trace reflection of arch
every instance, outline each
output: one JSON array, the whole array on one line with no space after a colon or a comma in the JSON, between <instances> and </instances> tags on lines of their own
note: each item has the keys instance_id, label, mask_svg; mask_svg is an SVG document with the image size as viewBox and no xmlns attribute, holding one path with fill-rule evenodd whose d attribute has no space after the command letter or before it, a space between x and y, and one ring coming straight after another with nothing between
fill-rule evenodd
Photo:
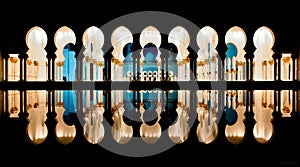
<instances>
[{"instance_id":1,"label":"reflection of arch","mask_svg":"<svg viewBox=\"0 0 300 167\"><path fill-rule=\"evenodd\" d=\"M74 139L76 134L76 129L75 125L72 125L70 126L64 122L64 118L63 117L65 110L65 108L63 107L58 106L54 108L57 114L56 117L57 123L55 129L55 133L56 137L59 142L59 143L63 144L67 144L71 143Z\"/></svg>"},{"instance_id":2,"label":"reflection of arch","mask_svg":"<svg viewBox=\"0 0 300 167\"><path fill-rule=\"evenodd\" d=\"M274 109L274 105L273 100L274 100L272 91L270 90L255 90L254 93L254 106L253 104L254 118L256 122L256 123L253 129L253 134L256 140L260 143L264 144L269 142L273 136L274 132L274 128L272 122L271 122L273 118L272 113Z\"/></svg>"},{"instance_id":3,"label":"reflection of arch","mask_svg":"<svg viewBox=\"0 0 300 167\"><path fill-rule=\"evenodd\" d=\"M198 126L197 127L197 132L198 140L203 143L206 144L213 143L211 142L215 141L218 135L218 129L217 125L215 121L216 121L216 117L214 116L208 116L210 115L206 112L208 111L201 112L203 111L199 111L198 113L200 116L198 117L202 118L199 120L200 122Z\"/></svg>"},{"instance_id":4,"label":"reflection of arch","mask_svg":"<svg viewBox=\"0 0 300 167\"><path fill-rule=\"evenodd\" d=\"M45 122L47 118L47 105L46 101L47 97L47 93L44 91L28 91L27 94L27 100L26 105L27 103L26 109L28 113L28 115L27 119L29 123L26 130L27 136L32 143L37 144L41 144L46 138L48 134L47 124L46 126Z\"/></svg>"},{"instance_id":5,"label":"reflection of arch","mask_svg":"<svg viewBox=\"0 0 300 167\"><path fill-rule=\"evenodd\" d=\"M267 123L259 122L257 123L256 123L253 129L253 134L255 138L256 141L262 144L266 144L269 143L273 136L274 132L274 128L272 123L271 122Z\"/></svg>"},{"instance_id":6,"label":"reflection of arch","mask_svg":"<svg viewBox=\"0 0 300 167\"><path fill-rule=\"evenodd\" d=\"M76 37L74 32L73 31L73 30L66 26L61 26L56 32L54 38L54 42L57 49L55 53L56 54L55 65L56 63L55 70L56 74L55 75L55 80L63 80L64 75L66 75L69 71L68 75L71 75L69 74L72 70L73 72L72 76L69 76L68 80L73 79L75 79L75 65L76 61L74 55L74 53L70 50L69 46L65 46L71 44L75 45L76 41ZM69 55L67 56L69 56L67 61L65 56ZM67 67L69 67L69 68L66 72Z\"/></svg>"},{"instance_id":7,"label":"reflection of arch","mask_svg":"<svg viewBox=\"0 0 300 167\"><path fill-rule=\"evenodd\" d=\"M47 107L37 108L36 107L29 110L28 111L29 115L27 118L29 122L29 123L27 126L26 133L27 131L27 136L32 143L36 144L40 144L45 141L46 138L48 134L48 130L46 125L45 123L47 116L46 117L47 111Z\"/></svg>"},{"instance_id":8,"label":"reflection of arch","mask_svg":"<svg viewBox=\"0 0 300 167\"><path fill-rule=\"evenodd\" d=\"M87 111L84 118L85 122L83 129L84 129L84 133L85 139L89 142L93 144L96 144L102 141L104 134L105 133L103 123L102 125L104 109L102 105L101 107L97 107L92 109L92 111L90 110Z\"/></svg>"},{"instance_id":9,"label":"reflection of arch","mask_svg":"<svg viewBox=\"0 0 300 167\"><path fill-rule=\"evenodd\" d=\"M211 143L216 140L216 139L218 135L218 129L216 121L217 119L218 106L218 102L217 98L218 96L218 92L216 91L198 90L197 92L198 104L196 109L197 111L199 124L198 124L196 132L198 137L199 142L207 144Z\"/></svg>"},{"instance_id":10,"label":"reflection of arch","mask_svg":"<svg viewBox=\"0 0 300 167\"><path fill-rule=\"evenodd\" d=\"M47 52L46 53L45 48L47 44L47 35L45 31L41 28L37 26L36 26L34 27L33 27L27 32L26 37L26 44L28 48L27 55L28 55L27 64L27 80L46 80L47 75L46 68L47 70L46 64L47 60L46 56Z\"/></svg>"},{"instance_id":11,"label":"reflection of arch","mask_svg":"<svg viewBox=\"0 0 300 167\"><path fill-rule=\"evenodd\" d=\"M124 144L130 141L133 135L133 130L132 126L128 126L128 125L124 123L123 116L125 109L121 106L121 107L112 109L113 113L113 118L114 123L112 127L112 135L115 141L121 144Z\"/></svg>"},{"instance_id":12,"label":"reflection of arch","mask_svg":"<svg viewBox=\"0 0 300 167\"><path fill-rule=\"evenodd\" d=\"M178 144L182 143L187 140L188 137L190 132L189 130L190 130L189 124L187 122L189 118L188 113L188 111L183 109L183 108L179 106L176 110L177 114L177 120L174 124L169 126L168 130L168 134L170 138L174 143Z\"/></svg>"},{"instance_id":13,"label":"reflection of arch","mask_svg":"<svg viewBox=\"0 0 300 167\"><path fill-rule=\"evenodd\" d=\"M140 135L143 141L147 143L148 144L153 144L157 142L161 136L161 127L159 123L161 116L160 116L162 109L161 102L159 97L161 92L153 93L155 92L147 92L148 98L144 96L144 92L141 92L141 102L139 108L140 114L141 112L140 118L142 122L141 126L140 127ZM148 119L149 118L145 117L145 113L149 113L150 112L156 112L155 116L157 116L157 120L152 117L150 118L153 119L149 121L144 119ZM150 124L149 123L149 122L155 122ZM155 110L153 109L156 108Z\"/></svg>"},{"instance_id":14,"label":"reflection of arch","mask_svg":"<svg viewBox=\"0 0 300 167\"><path fill-rule=\"evenodd\" d=\"M239 90L238 91L238 104L235 103L235 99L231 101L231 107L238 105L237 106L235 109L236 114L237 117L233 124L227 124L225 128L225 134L228 141L234 144L238 144L242 142L244 140L245 136L246 128L244 122L245 116L244 114L246 110L246 106L244 105L243 98L243 91ZM227 117L227 112L226 115ZM235 94L234 96L236 96ZM228 105L227 103L226 105Z\"/></svg>"}]
</instances>

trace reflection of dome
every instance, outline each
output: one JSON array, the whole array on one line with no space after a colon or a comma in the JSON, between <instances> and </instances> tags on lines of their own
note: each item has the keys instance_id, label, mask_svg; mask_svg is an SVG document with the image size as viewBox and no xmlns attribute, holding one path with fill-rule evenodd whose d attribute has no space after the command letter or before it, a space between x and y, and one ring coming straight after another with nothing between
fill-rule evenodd
<instances>
[{"instance_id":1,"label":"reflection of dome","mask_svg":"<svg viewBox=\"0 0 300 167\"><path fill-rule=\"evenodd\" d=\"M245 134L246 128L244 124L242 122L241 124L237 124L234 126L226 126L225 130L225 134L227 139L230 143L236 144L240 144L245 138Z\"/></svg>"},{"instance_id":2,"label":"reflection of dome","mask_svg":"<svg viewBox=\"0 0 300 167\"><path fill-rule=\"evenodd\" d=\"M218 129L216 124L215 122L213 127L207 127L206 123L201 124L201 122L197 127L197 131L196 131L198 138L199 142L206 144L209 144L215 141L218 135Z\"/></svg>"},{"instance_id":3,"label":"reflection of dome","mask_svg":"<svg viewBox=\"0 0 300 167\"><path fill-rule=\"evenodd\" d=\"M236 123L238 116L237 112L231 108L226 108L225 113L225 118L226 120L228 125L232 125Z\"/></svg>"},{"instance_id":4,"label":"reflection of dome","mask_svg":"<svg viewBox=\"0 0 300 167\"><path fill-rule=\"evenodd\" d=\"M158 118L158 113L154 110L146 110L143 114L143 120L147 125L151 126L155 124L157 122Z\"/></svg>"},{"instance_id":5,"label":"reflection of dome","mask_svg":"<svg viewBox=\"0 0 300 167\"><path fill-rule=\"evenodd\" d=\"M262 144L266 144L270 141L273 136L274 132L274 128L272 123L271 122L267 123L257 122L259 123L256 123L253 129L253 134L255 138L256 141Z\"/></svg>"},{"instance_id":6,"label":"reflection of dome","mask_svg":"<svg viewBox=\"0 0 300 167\"><path fill-rule=\"evenodd\" d=\"M150 126L144 123L140 126L140 135L143 141L148 144L153 144L157 142L161 136L161 127L159 123L157 123L154 125Z\"/></svg>"}]
</instances>

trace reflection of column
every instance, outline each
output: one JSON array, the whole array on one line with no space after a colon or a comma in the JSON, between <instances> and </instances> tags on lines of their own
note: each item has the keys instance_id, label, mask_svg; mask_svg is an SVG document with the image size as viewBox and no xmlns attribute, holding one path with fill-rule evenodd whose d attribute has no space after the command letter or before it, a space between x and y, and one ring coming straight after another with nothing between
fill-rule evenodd
<instances>
[{"instance_id":1,"label":"reflection of column","mask_svg":"<svg viewBox=\"0 0 300 167\"><path fill-rule=\"evenodd\" d=\"M281 101L280 101L282 108L281 107L282 116L285 117L290 117L291 115L292 108L294 101L292 101L292 93L291 95L292 90L282 90L281 93Z\"/></svg>"},{"instance_id":2,"label":"reflection of column","mask_svg":"<svg viewBox=\"0 0 300 167\"><path fill-rule=\"evenodd\" d=\"M253 103L253 90L246 90L246 101L245 99L246 105L246 109L245 114L244 112L245 118L244 123L246 127L246 135L244 136L248 136L245 138L246 142L247 143L253 143L254 141L253 128L256 122L255 118L254 120Z\"/></svg>"},{"instance_id":3,"label":"reflection of column","mask_svg":"<svg viewBox=\"0 0 300 167\"><path fill-rule=\"evenodd\" d=\"M5 90L4 95L4 99L5 97L4 102L5 108L3 116L3 118L9 118L10 113L9 110L10 109L9 106L9 96L8 98L9 94L9 91L7 90Z\"/></svg>"},{"instance_id":4,"label":"reflection of column","mask_svg":"<svg viewBox=\"0 0 300 167\"><path fill-rule=\"evenodd\" d=\"M45 122L46 126L48 129L48 134L45 142L48 143L52 143L56 142L55 133L55 127L57 122L55 118L56 117L55 106L55 92L53 89L52 91L48 91L48 111L46 115L47 117Z\"/></svg>"},{"instance_id":5,"label":"reflection of column","mask_svg":"<svg viewBox=\"0 0 300 167\"><path fill-rule=\"evenodd\" d=\"M292 108L291 115L293 118L298 117L299 119L299 116L297 108L298 101L297 103L298 100L296 100L297 92L296 90L290 90L292 93L292 100L293 104L292 102Z\"/></svg>"},{"instance_id":6,"label":"reflection of column","mask_svg":"<svg viewBox=\"0 0 300 167\"><path fill-rule=\"evenodd\" d=\"M272 119L272 109L267 106L269 106L267 103L268 100L267 100L262 97L266 97L267 92L271 90L255 90L254 93L254 101L255 103L253 108L254 112L254 117L256 121L256 123L253 129L253 133L256 140L260 143L268 143L273 135L273 130L274 132L273 126L271 121Z\"/></svg>"}]
</instances>

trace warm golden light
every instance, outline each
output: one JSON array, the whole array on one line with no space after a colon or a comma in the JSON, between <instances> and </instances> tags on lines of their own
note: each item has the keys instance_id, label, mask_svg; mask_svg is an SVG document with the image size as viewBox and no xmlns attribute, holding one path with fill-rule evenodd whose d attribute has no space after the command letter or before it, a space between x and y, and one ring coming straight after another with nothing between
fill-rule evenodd
<instances>
[{"instance_id":1,"label":"warm golden light","mask_svg":"<svg viewBox=\"0 0 300 167\"><path fill-rule=\"evenodd\" d=\"M74 32L73 31L73 30L66 26L61 26L56 32L54 36L54 43L57 49L55 52L56 57L55 62L56 65L58 61L59 62L64 62L65 58L63 51L64 51L64 47L68 44L70 44L70 43L75 45L76 41L76 37ZM55 72L56 72L55 76L55 80L60 81L62 81L64 72L63 71L63 66L56 66Z\"/></svg>"},{"instance_id":2,"label":"warm golden light","mask_svg":"<svg viewBox=\"0 0 300 167\"><path fill-rule=\"evenodd\" d=\"M123 115L125 110L121 105L119 108L114 108L112 109L113 113L113 118L114 123L112 127L112 135L115 141L121 144L124 144L130 141L133 135L133 130L132 126L128 126L127 123L126 125L123 119Z\"/></svg>"},{"instance_id":3,"label":"warm golden light","mask_svg":"<svg viewBox=\"0 0 300 167\"><path fill-rule=\"evenodd\" d=\"M216 48L218 44L218 35L216 31L211 27L210 26L206 26L202 28L201 28L197 34L196 38L199 49L197 55L198 53L197 63L198 67L197 68L197 80L217 80L218 78L218 71L217 73L218 65L218 60L217 56L218 52L217 52Z\"/></svg>"},{"instance_id":4,"label":"warm golden light","mask_svg":"<svg viewBox=\"0 0 300 167\"><path fill-rule=\"evenodd\" d=\"M102 141L103 138L105 133L104 127L102 123L103 119L103 115L104 111L103 105L99 106L101 107L94 106L91 112L91 110L86 111L84 121L85 119L85 123L83 129L84 129L84 133L85 139L89 142L93 144L96 144Z\"/></svg>"},{"instance_id":5,"label":"warm golden light","mask_svg":"<svg viewBox=\"0 0 300 167\"><path fill-rule=\"evenodd\" d=\"M225 128L225 135L229 142L233 143L234 144L238 144L242 142L244 140L246 132L246 128L244 122L243 122L245 118L244 113L245 115L246 108L243 97L243 91L239 90L237 94L238 102L236 105L235 99L235 97L231 103L232 106L235 110L237 114L237 119L235 123L231 125L229 125L227 124Z\"/></svg>"},{"instance_id":6,"label":"warm golden light","mask_svg":"<svg viewBox=\"0 0 300 167\"><path fill-rule=\"evenodd\" d=\"M141 117L140 118L142 121L143 122L141 126L140 127L140 135L143 141L148 144L153 144L157 142L161 136L161 127L159 123L160 119L161 119L160 115L161 111L161 107L159 105L156 110L158 116L157 120L154 125L150 125L146 124L144 119L143 116L146 111L143 106L143 103L141 103L140 108ZM142 92L141 94L143 94ZM142 97L141 99L143 99Z\"/></svg>"},{"instance_id":7,"label":"warm golden light","mask_svg":"<svg viewBox=\"0 0 300 167\"><path fill-rule=\"evenodd\" d=\"M293 80L292 77L293 68L294 64L292 62L292 56L291 58L292 54L290 53L282 53L281 62L281 80L286 81L291 81Z\"/></svg>"},{"instance_id":8,"label":"warm golden light","mask_svg":"<svg viewBox=\"0 0 300 167\"><path fill-rule=\"evenodd\" d=\"M45 49L48 40L46 32L40 27L36 26L34 26L27 32L26 37L26 44L28 48L28 51L26 52L28 56L28 62L34 62L32 63L28 63L27 66L27 80L36 81L45 81L47 76L47 69L46 65L47 59L46 57L47 53Z\"/></svg>"},{"instance_id":9,"label":"warm golden light","mask_svg":"<svg viewBox=\"0 0 300 167\"><path fill-rule=\"evenodd\" d=\"M234 26L227 31L225 37L225 41L226 45L232 44L236 47L234 49L232 48L228 48L228 51L233 52L233 50L236 50L236 55L226 55L226 59L224 67L226 72L225 71L225 76L226 80L237 80L242 81L240 80L245 80L245 69L246 61L244 57L246 53L244 49L245 46L247 41L246 33L240 27L236 26Z\"/></svg>"},{"instance_id":10,"label":"warm golden light","mask_svg":"<svg viewBox=\"0 0 300 167\"><path fill-rule=\"evenodd\" d=\"M99 63L104 62L103 53L102 49L104 42L104 34L98 27L92 26L88 28L87 28L83 34L82 39L83 45L85 49L84 49L83 53L85 57L87 63L85 67L86 73L85 77L86 76L85 80L102 80L103 76L102 72L103 68L102 67L97 65ZM92 77L92 79L90 75L91 71L91 65L93 69L92 72L93 72Z\"/></svg>"},{"instance_id":11,"label":"warm golden light","mask_svg":"<svg viewBox=\"0 0 300 167\"><path fill-rule=\"evenodd\" d=\"M169 126L168 130L168 134L170 138L174 143L178 144L182 143L187 140L187 139L189 135L190 128L187 122L189 118L187 109L183 108L181 107L183 106L178 106L176 110L177 114L177 118L175 123L174 124Z\"/></svg>"},{"instance_id":12,"label":"warm golden light","mask_svg":"<svg viewBox=\"0 0 300 167\"><path fill-rule=\"evenodd\" d=\"M272 115L274 104L273 99L274 101L273 94L274 92L270 90L255 90L254 93L254 102L255 102L253 106L254 116L256 123L253 129L253 134L256 140L260 143L264 144L268 142L269 142L273 135L274 131L273 125L271 121L273 117Z\"/></svg>"},{"instance_id":13,"label":"warm golden light","mask_svg":"<svg viewBox=\"0 0 300 167\"><path fill-rule=\"evenodd\" d=\"M254 53L255 56L253 60L254 64L253 67L253 76L254 80L259 81L267 81L274 80L274 63L271 62L275 59L273 59L272 56L274 52L273 52L272 48L274 44L275 40L275 37L271 29L267 27L263 26L256 30L253 37L253 43L256 48L255 52Z\"/></svg>"},{"instance_id":14,"label":"warm golden light","mask_svg":"<svg viewBox=\"0 0 300 167\"><path fill-rule=\"evenodd\" d=\"M117 59L122 62L124 61L126 55L123 55L123 49L127 43L133 43L133 36L129 29L123 26L120 26L114 30L111 36L111 43L114 49L112 52L113 57L116 59Z\"/></svg>"},{"instance_id":15,"label":"warm golden light","mask_svg":"<svg viewBox=\"0 0 300 167\"><path fill-rule=\"evenodd\" d=\"M41 144L46 138L48 134L48 130L46 125L45 122L47 118L47 110L48 112L47 105L46 106L47 100L46 95L47 95L46 91L28 91L27 94L27 106L26 108L29 115L28 115L27 119L29 123L28 123L26 132L29 139L32 143L37 144Z\"/></svg>"},{"instance_id":16,"label":"warm golden light","mask_svg":"<svg viewBox=\"0 0 300 167\"><path fill-rule=\"evenodd\" d=\"M19 57L18 59L19 54L9 54L9 60L7 66L8 68L7 75L8 73L7 78L8 76L7 80L10 81L16 81L20 79L20 62Z\"/></svg>"},{"instance_id":17,"label":"warm golden light","mask_svg":"<svg viewBox=\"0 0 300 167\"><path fill-rule=\"evenodd\" d=\"M75 125L70 126L65 123L63 118L63 114L65 111L64 107L57 107L59 106L55 107L55 110L57 114L56 118L57 122L55 130L55 134L58 141L62 144L67 144L71 143L74 139L76 135L76 129Z\"/></svg>"},{"instance_id":18,"label":"warm golden light","mask_svg":"<svg viewBox=\"0 0 300 167\"><path fill-rule=\"evenodd\" d=\"M292 90L282 90L281 93L281 102L280 100L281 105L281 109L282 117L291 117L291 114L293 109L292 107L295 102L292 100L293 92Z\"/></svg>"},{"instance_id":19,"label":"warm golden light","mask_svg":"<svg viewBox=\"0 0 300 167\"><path fill-rule=\"evenodd\" d=\"M199 142L206 144L213 143L211 142L215 141L218 135L218 129L216 121L217 119L217 115L216 115L218 111L216 106L211 106L209 107L208 103L213 104L218 102L216 96L217 98L217 92L213 91L211 92L206 90L202 91L203 90L198 90L197 93L198 102L197 109L198 119L199 123L197 127L196 133L198 137Z\"/></svg>"}]
</instances>

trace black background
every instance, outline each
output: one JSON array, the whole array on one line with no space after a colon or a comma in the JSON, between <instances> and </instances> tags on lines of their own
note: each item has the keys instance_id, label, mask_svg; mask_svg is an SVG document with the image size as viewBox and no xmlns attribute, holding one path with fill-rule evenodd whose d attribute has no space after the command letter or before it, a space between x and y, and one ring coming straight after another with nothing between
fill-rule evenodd
<instances>
[{"instance_id":1,"label":"black background","mask_svg":"<svg viewBox=\"0 0 300 167\"><path fill-rule=\"evenodd\" d=\"M25 36L28 30L34 26L40 26L46 31L50 41L56 30L62 26L68 26L81 36L85 29L91 25L100 26L111 20L126 14L141 11L161 11L173 13L189 20L200 27L208 25L212 27L218 32L219 36L224 35L229 28L236 25L242 27L251 41L254 31L261 26L267 26L272 29L275 35L275 52L293 52L300 49L299 6L292 1L272 1L268 2L258 1L185 1L180 2L174 1L167 2L163 1L147 1L134 2L128 1L83 1L79 2L67 1L39 1L35 3L9 1L1 5L0 15L1 27L1 49L17 53L26 51ZM26 132L14 127L6 127L5 132L9 131L10 136L2 135L1 150L2 156L1 161L26 165L39 165L41 160L43 165L58 165L62 163L66 165L95 165L99 166L120 164L136 166L147 165L171 165L222 166L271 165L291 166L300 165L299 148L299 124L298 120L282 120L275 132L278 140L269 144L263 145L254 142L234 145L227 142L205 145L196 141L194 134L184 143L171 148L160 154L148 157L136 158L117 155L106 150L97 145L81 144L72 144L64 146L57 143L36 145L18 139L18 135ZM295 134L291 129L298 129Z\"/></svg>"}]
</instances>

